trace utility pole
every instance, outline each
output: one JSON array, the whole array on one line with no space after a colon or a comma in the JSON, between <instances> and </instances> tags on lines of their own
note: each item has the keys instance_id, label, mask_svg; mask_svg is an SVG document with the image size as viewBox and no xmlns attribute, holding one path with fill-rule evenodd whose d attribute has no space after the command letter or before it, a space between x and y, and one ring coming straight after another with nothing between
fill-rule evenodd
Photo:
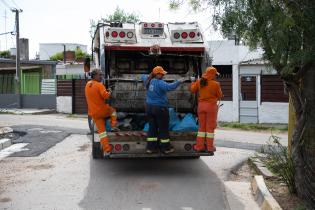
<instances>
[{"instance_id":1,"label":"utility pole","mask_svg":"<svg viewBox=\"0 0 315 210\"><path fill-rule=\"evenodd\" d=\"M14 8L10 11L15 12L16 30L16 74L15 79L17 99L17 108L21 108L21 89L20 74L21 76L20 67L20 53L19 36L19 13L23 10Z\"/></svg>"}]
</instances>

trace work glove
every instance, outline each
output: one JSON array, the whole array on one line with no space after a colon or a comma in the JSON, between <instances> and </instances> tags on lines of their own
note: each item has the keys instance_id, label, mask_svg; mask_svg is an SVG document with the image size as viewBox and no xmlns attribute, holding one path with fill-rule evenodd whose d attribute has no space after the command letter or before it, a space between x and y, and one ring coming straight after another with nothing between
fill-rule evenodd
<instances>
[{"instance_id":1,"label":"work glove","mask_svg":"<svg viewBox=\"0 0 315 210\"><path fill-rule=\"evenodd\" d=\"M196 77L192 76L191 75L190 80L191 82L195 82L196 81Z\"/></svg>"}]
</instances>

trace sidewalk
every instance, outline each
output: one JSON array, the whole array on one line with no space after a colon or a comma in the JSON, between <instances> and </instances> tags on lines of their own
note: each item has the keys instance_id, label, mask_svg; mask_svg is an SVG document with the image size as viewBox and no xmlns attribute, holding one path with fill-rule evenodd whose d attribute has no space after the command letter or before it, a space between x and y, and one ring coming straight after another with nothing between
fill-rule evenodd
<instances>
[{"instance_id":1,"label":"sidewalk","mask_svg":"<svg viewBox=\"0 0 315 210\"><path fill-rule=\"evenodd\" d=\"M56 113L56 110L52 109L23 109L25 108L21 109L17 109L13 108L8 109L4 108L0 108L0 113L14 114L21 115L27 114L32 115L47 114Z\"/></svg>"}]
</instances>

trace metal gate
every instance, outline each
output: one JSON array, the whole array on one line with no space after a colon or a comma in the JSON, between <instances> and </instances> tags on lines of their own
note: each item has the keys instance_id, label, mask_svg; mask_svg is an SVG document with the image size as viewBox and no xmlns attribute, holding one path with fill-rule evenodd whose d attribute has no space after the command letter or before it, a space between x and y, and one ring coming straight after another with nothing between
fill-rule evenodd
<instances>
[{"instance_id":1,"label":"metal gate","mask_svg":"<svg viewBox=\"0 0 315 210\"><path fill-rule=\"evenodd\" d=\"M240 97L240 122L243 123L258 123L258 114L257 85L257 75L240 75L240 81L241 93L239 97Z\"/></svg>"}]
</instances>

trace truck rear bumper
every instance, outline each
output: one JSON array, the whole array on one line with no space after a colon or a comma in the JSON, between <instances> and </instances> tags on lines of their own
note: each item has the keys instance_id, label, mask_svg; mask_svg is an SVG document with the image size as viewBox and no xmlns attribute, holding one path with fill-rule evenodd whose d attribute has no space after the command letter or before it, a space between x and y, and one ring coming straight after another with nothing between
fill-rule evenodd
<instances>
[{"instance_id":1,"label":"truck rear bumper","mask_svg":"<svg viewBox=\"0 0 315 210\"><path fill-rule=\"evenodd\" d=\"M104 157L107 158L163 158L182 157L192 157L209 156L213 156L214 154L213 152L207 153L209 152L199 152L183 153L179 153L175 152L170 154L156 153L152 154L140 153L130 153L126 154L120 153L113 153L108 156Z\"/></svg>"}]
</instances>

